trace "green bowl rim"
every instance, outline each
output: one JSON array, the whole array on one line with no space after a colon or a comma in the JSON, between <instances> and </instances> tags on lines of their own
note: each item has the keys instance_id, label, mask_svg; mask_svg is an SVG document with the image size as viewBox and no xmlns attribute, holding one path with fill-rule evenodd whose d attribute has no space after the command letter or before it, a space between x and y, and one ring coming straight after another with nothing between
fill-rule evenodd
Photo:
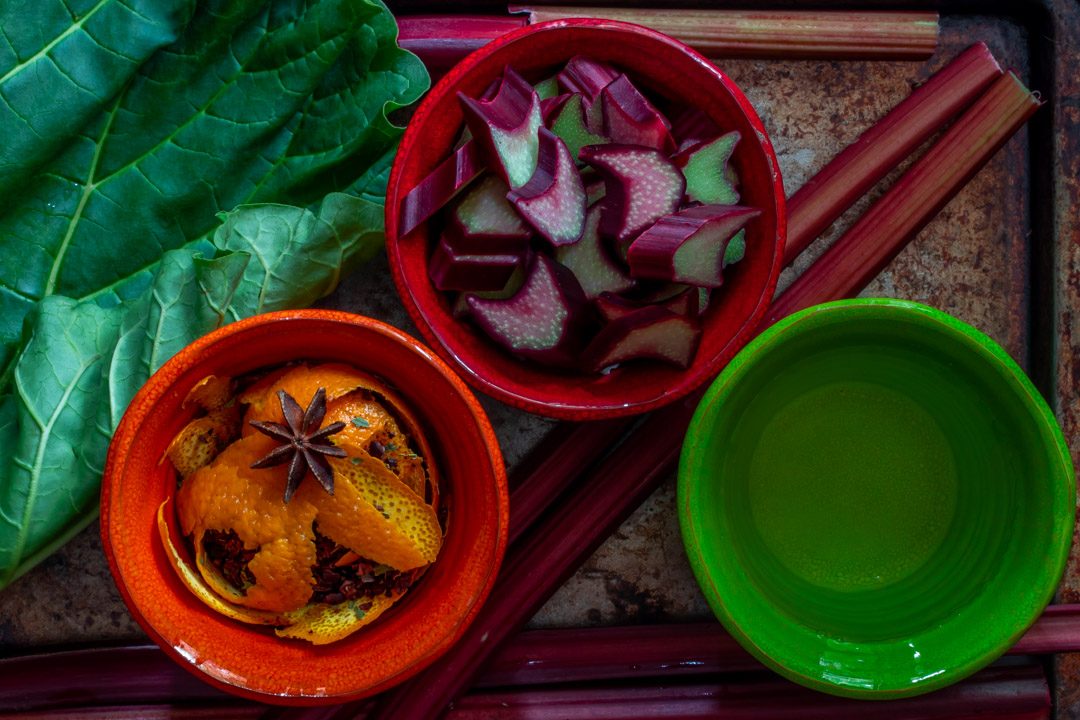
<instances>
[{"instance_id":1,"label":"green bowl rim","mask_svg":"<svg viewBox=\"0 0 1080 720\"><path fill-rule=\"evenodd\" d=\"M694 575L713 612L740 645L766 666L788 679L813 689L842 697L885 700L914 696L945 687L970 675L997 659L1023 635L1051 601L1064 571L1072 541L1076 502L1074 467L1066 441L1053 411L1025 373L998 343L974 327L942 311L918 302L888 298L859 298L829 302L810 307L786 317L761 333L738 354L709 386L697 407L688 427L680 455L677 479L677 509L683 543ZM712 408L725 399L761 354L768 352L796 324L819 320L819 315L835 313L845 316L859 315L908 317L926 325L934 325L997 367L1006 382L1011 382L1024 400L1026 408L1053 440L1053 447L1046 447L1049 456L1056 447L1060 468L1052 477L1053 532L1052 537L1057 540L1046 549L1046 562L1039 580L1045 583L1037 600L1021 614L1022 620L996 643L993 651L916 684L872 689L840 685L798 673L766 654L743 629L724 604L700 550L703 540L688 500L698 481L688 475L695 451L691 439L703 431L702 426Z\"/></svg>"}]
</instances>

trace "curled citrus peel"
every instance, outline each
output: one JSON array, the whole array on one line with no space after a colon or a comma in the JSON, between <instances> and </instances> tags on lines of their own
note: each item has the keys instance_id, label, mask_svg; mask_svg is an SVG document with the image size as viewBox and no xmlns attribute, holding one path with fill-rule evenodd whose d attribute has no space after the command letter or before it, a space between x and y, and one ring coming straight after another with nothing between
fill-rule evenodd
<instances>
[{"instance_id":1,"label":"curled citrus peel","mask_svg":"<svg viewBox=\"0 0 1080 720\"><path fill-rule=\"evenodd\" d=\"M183 479L176 494L177 530L192 540L195 563L184 559L166 517L165 504L159 510L158 526L167 555L182 582L210 608L237 621L277 626L277 634L320 644L337 640L373 621L407 591L397 587L331 604L314 601L315 532L350 551L346 557L371 561L397 571L420 573L436 559L444 535L435 510L438 491L428 446L414 418L393 392L377 380L344 365L329 364L312 367L297 365L269 374L236 395L231 388L223 402L222 380L210 379L196 386L187 399L207 412L182 428L167 453ZM281 501L287 473L285 466L254 469L250 465L272 449L275 441L235 421L247 404L247 419L281 422L277 392L283 389L303 405L324 387L328 401L325 423L346 422L346 430L330 439L348 453L346 458L329 458L336 479L332 496L315 482L301 483L288 504ZM202 540L207 530L232 531L252 555L246 567L255 582L236 588L207 556ZM232 439L221 449L220 437L227 432ZM216 418L227 410L231 413L225 421Z\"/></svg>"}]
</instances>

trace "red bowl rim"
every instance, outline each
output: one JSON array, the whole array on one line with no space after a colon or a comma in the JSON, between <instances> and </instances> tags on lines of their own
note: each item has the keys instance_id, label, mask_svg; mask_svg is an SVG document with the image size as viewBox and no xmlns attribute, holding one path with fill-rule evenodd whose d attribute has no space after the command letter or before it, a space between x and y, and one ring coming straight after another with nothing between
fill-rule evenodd
<instances>
[{"instance_id":1,"label":"red bowl rim","mask_svg":"<svg viewBox=\"0 0 1080 720\"><path fill-rule=\"evenodd\" d=\"M778 162L763 123L741 89L717 67L698 52L669 36L638 24L600 18L567 18L527 25L497 38L470 54L441 79L424 98L410 120L399 146L404 149L420 141L423 126L437 104L448 94L453 94L461 78L488 57L505 47L535 34L575 28L592 28L630 34L639 39L660 43L682 51L714 77L730 93L756 134L770 166L776 223L776 240L769 277L754 308L720 353L700 365L695 362L682 374L682 378L660 395L640 403L614 402L602 404L587 397L575 397L571 388L561 400L540 399L508 389L488 376L483 367L478 368L468 364L445 345L408 286L402 268L399 239L400 200L407 191L401 188L404 152L399 151L392 166L387 187L385 210L386 245L393 282L408 314L426 341L476 389L519 409L541 415L567 420L591 420L641 414L674 402L700 387L717 374L737 351L749 341L772 301L782 265L786 234L785 194Z\"/></svg>"}]
</instances>

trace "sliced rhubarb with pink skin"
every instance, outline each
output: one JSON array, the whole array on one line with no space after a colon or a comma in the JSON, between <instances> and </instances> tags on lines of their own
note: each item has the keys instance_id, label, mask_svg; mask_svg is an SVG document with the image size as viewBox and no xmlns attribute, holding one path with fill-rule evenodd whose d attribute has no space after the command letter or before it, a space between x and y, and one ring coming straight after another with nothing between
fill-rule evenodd
<instances>
[{"instance_id":1,"label":"sliced rhubarb with pink skin","mask_svg":"<svg viewBox=\"0 0 1080 720\"><path fill-rule=\"evenodd\" d=\"M616 293L628 290L634 285L634 281L616 261L610 257L599 233L600 213L600 206L592 206L587 212L583 231L579 240L575 243L558 247L555 252L555 259L571 270L580 283L588 299L592 300L606 292Z\"/></svg>"},{"instance_id":2,"label":"sliced rhubarb with pink skin","mask_svg":"<svg viewBox=\"0 0 1080 720\"><path fill-rule=\"evenodd\" d=\"M541 102L535 90L515 71L507 65L497 93L489 100L470 98L459 92L458 96L463 108L465 120L488 165L512 187L519 187L527 182L536 168L538 147L537 132L542 125Z\"/></svg>"},{"instance_id":3,"label":"sliced rhubarb with pink skin","mask_svg":"<svg viewBox=\"0 0 1080 720\"><path fill-rule=\"evenodd\" d=\"M646 301L665 308L677 314L690 315L698 315L698 303L699 299L698 288L680 283L672 283L666 288L664 293L658 293L652 298L646 298Z\"/></svg>"},{"instance_id":4,"label":"sliced rhubarb with pink skin","mask_svg":"<svg viewBox=\"0 0 1080 720\"><path fill-rule=\"evenodd\" d=\"M443 291L456 290L489 291L503 289L523 259L523 254L477 255L462 254L455 251L443 237L436 246L429 263L429 275L436 288Z\"/></svg>"},{"instance_id":5,"label":"sliced rhubarb with pink skin","mask_svg":"<svg viewBox=\"0 0 1080 720\"><path fill-rule=\"evenodd\" d=\"M538 83L534 87L541 101L558 96L560 92L557 75L552 75Z\"/></svg>"},{"instance_id":6,"label":"sliced rhubarb with pink skin","mask_svg":"<svg viewBox=\"0 0 1080 720\"><path fill-rule=\"evenodd\" d=\"M580 284L570 271L547 256L538 253L533 255L524 284L512 297L502 300L468 296L467 303L472 317L485 333L512 353L521 357L559 366L570 366L576 362L583 342L587 302Z\"/></svg>"},{"instance_id":7,"label":"sliced rhubarb with pink skin","mask_svg":"<svg viewBox=\"0 0 1080 720\"><path fill-rule=\"evenodd\" d=\"M676 166L658 150L631 145L612 144L587 146L581 149L579 157L598 171L605 180L606 193L604 199L600 230L602 234L615 239L623 249L632 240L660 218L673 212L679 207L685 192L685 178Z\"/></svg>"},{"instance_id":8,"label":"sliced rhubarb with pink skin","mask_svg":"<svg viewBox=\"0 0 1080 720\"><path fill-rule=\"evenodd\" d=\"M610 322L641 309L642 304L630 300L610 292L603 292L594 301L594 305L605 323L610 323Z\"/></svg>"},{"instance_id":9,"label":"sliced rhubarb with pink skin","mask_svg":"<svg viewBox=\"0 0 1080 720\"><path fill-rule=\"evenodd\" d=\"M607 324L591 341L583 354L584 368L593 372L599 372L611 366L632 360L645 358L661 360L685 369L691 363L702 333L701 327L696 318L676 313L659 306L647 306L619 318Z\"/></svg>"},{"instance_id":10,"label":"sliced rhubarb with pink skin","mask_svg":"<svg viewBox=\"0 0 1080 720\"><path fill-rule=\"evenodd\" d=\"M696 107L685 107L673 114L671 132L678 145L678 152L720 136L722 132L719 126L703 111Z\"/></svg>"},{"instance_id":11,"label":"sliced rhubarb with pink skin","mask_svg":"<svg viewBox=\"0 0 1080 720\"><path fill-rule=\"evenodd\" d=\"M477 144L469 139L410 191L403 200L401 208L399 235L404 236L411 232L449 202L463 189L483 172L484 167Z\"/></svg>"},{"instance_id":12,"label":"sliced rhubarb with pink skin","mask_svg":"<svg viewBox=\"0 0 1080 720\"><path fill-rule=\"evenodd\" d=\"M582 97L587 127L591 132L602 133L603 127L600 98L602 90L622 74L608 65L580 55L570 59L564 68L557 76L560 86L568 92L578 94Z\"/></svg>"},{"instance_id":13,"label":"sliced rhubarb with pink skin","mask_svg":"<svg viewBox=\"0 0 1080 720\"><path fill-rule=\"evenodd\" d=\"M576 95L569 93L564 93L550 97L541 99L541 111L542 121L544 125L550 128L551 124L556 116L560 113L567 102Z\"/></svg>"},{"instance_id":14,"label":"sliced rhubarb with pink skin","mask_svg":"<svg viewBox=\"0 0 1080 720\"><path fill-rule=\"evenodd\" d=\"M741 136L738 131L733 131L717 138L694 145L672 157L674 164L682 170L687 182L686 193L688 201L709 204L732 205L739 201L739 193L737 189L737 177L730 163L731 156Z\"/></svg>"},{"instance_id":15,"label":"sliced rhubarb with pink skin","mask_svg":"<svg viewBox=\"0 0 1080 720\"><path fill-rule=\"evenodd\" d=\"M486 299L502 300L513 296L521 287L524 283L528 263L527 259L518 264L509 279L503 287L497 290L483 291L470 291L458 293L451 308L452 315L459 320L468 318L471 314L468 305L468 298L473 296Z\"/></svg>"},{"instance_id":16,"label":"sliced rhubarb with pink skin","mask_svg":"<svg viewBox=\"0 0 1080 720\"><path fill-rule=\"evenodd\" d=\"M741 230L732 237L728 244L723 257L723 267L725 268L742 260L745 256L746 248L745 231Z\"/></svg>"},{"instance_id":17,"label":"sliced rhubarb with pink skin","mask_svg":"<svg viewBox=\"0 0 1080 720\"><path fill-rule=\"evenodd\" d=\"M700 287L719 287L722 283L723 260L728 243L750 220L760 214L760 210L743 206L699 205L661 218L631 244L627 257L632 277L660 279L684 283Z\"/></svg>"},{"instance_id":18,"label":"sliced rhubarb with pink skin","mask_svg":"<svg viewBox=\"0 0 1080 720\"><path fill-rule=\"evenodd\" d=\"M603 293L594 300L594 305L604 321L609 322L652 305L662 307L676 314L691 316L699 315L700 288L689 286L681 286L680 290L676 293L659 302L651 302L646 299L632 300L622 296L608 292Z\"/></svg>"},{"instance_id":19,"label":"sliced rhubarb with pink skin","mask_svg":"<svg viewBox=\"0 0 1080 720\"><path fill-rule=\"evenodd\" d=\"M539 158L534 176L523 186L509 191L507 198L527 222L555 247L576 242L581 236L585 221L586 201L585 190L574 160L564 142L544 127L539 129Z\"/></svg>"},{"instance_id":20,"label":"sliced rhubarb with pink skin","mask_svg":"<svg viewBox=\"0 0 1080 720\"><path fill-rule=\"evenodd\" d=\"M571 58L557 76L559 85L567 92L581 94L587 106L598 99L603 89L622 75L611 66L582 55L578 55Z\"/></svg>"},{"instance_id":21,"label":"sliced rhubarb with pink skin","mask_svg":"<svg viewBox=\"0 0 1080 720\"><path fill-rule=\"evenodd\" d=\"M590 130L586 118L584 103L581 94L574 94L569 96L549 121L546 115L545 120L551 131L566 143L572 157L577 158L581 148L587 145L602 144L610 142L606 136L595 133Z\"/></svg>"},{"instance_id":22,"label":"sliced rhubarb with pink skin","mask_svg":"<svg viewBox=\"0 0 1080 720\"><path fill-rule=\"evenodd\" d=\"M711 288L696 288L698 296L696 306L697 306L696 313L699 316L703 315L709 306L712 297Z\"/></svg>"},{"instance_id":23,"label":"sliced rhubarb with pink skin","mask_svg":"<svg viewBox=\"0 0 1080 720\"><path fill-rule=\"evenodd\" d=\"M586 194L587 206L590 207L595 204L605 196L606 190L605 182L602 176L591 169L586 168L581 174L585 189Z\"/></svg>"},{"instance_id":24,"label":"sliced rhubarb with pink skin","mask_svg":"<svg viewBox=\"0 0 1080 720\"><path fill-rule=\"evenodd\" d=\"M446 232L444 236L449 246L458 254L520 254L527 248L532 232L515 209L506 198L509 188L502 179L494 175L488 175L469 189L450 209Z\"/></svg>"},{"instance_id":25,"label":"sliced rhubarb with pink skin","mask_svg":"<svg viewBox=\"0 0 1080 720\"><path fill-rule=\"evenodd\" d=\"M604 134L615 143L622 144L639 145L656 149L668 155L675 150L675 144L670 131L670 123L637 89L624 74L602 89L600 100Z\"/></svg>"}]
</instances>

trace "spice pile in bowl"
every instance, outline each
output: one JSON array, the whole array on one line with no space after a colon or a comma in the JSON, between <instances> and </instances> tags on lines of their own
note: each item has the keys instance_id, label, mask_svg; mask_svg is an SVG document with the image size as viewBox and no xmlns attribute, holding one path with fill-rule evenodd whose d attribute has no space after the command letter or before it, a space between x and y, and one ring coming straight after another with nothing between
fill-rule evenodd
<instances>
[{"instance_id":1,"label":"spice pile in bowl","mask_svg":"<svg viewBox=\"0 0 1080 720\"><path fill-rule=\"evenodd\" d=\"M210 375L193 387L185 401L200 413L175 436L166 453L179 479L174 511L167 499L158 510L158 529L168 556L183 583L210 608L236 621L272 626L277 636L324 644L337 641L372 623L402 597L436 559L444 536L437 514L439 499L438 477L426 439L405 403L379 380L341 363L291 364L237 379Z\"/></svg>"}]
</instances>

